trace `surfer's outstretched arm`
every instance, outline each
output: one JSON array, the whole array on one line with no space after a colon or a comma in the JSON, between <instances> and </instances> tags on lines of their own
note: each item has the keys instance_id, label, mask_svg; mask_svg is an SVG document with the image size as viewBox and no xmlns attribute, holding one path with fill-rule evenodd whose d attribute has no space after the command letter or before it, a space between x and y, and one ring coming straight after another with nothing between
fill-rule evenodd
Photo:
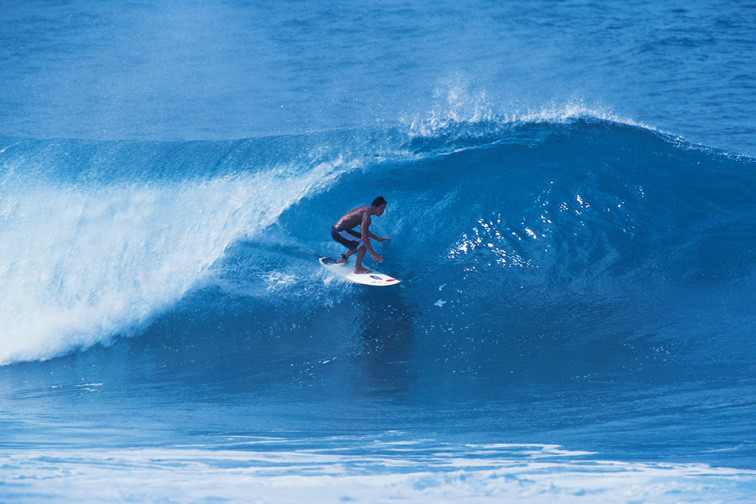
<instances>
[{"instance_id":1,"label":"surfer's outstretched arm","mask_svg":"<svg viewBox=\"0 0 756 504\"><path fill-rule=\"evenodd\" d=\"M369 231L367 233L369 237L380 242L382 242L390 240L390 238L385 237L387 238L380 237Z\"/></svg>"}]
</instances>

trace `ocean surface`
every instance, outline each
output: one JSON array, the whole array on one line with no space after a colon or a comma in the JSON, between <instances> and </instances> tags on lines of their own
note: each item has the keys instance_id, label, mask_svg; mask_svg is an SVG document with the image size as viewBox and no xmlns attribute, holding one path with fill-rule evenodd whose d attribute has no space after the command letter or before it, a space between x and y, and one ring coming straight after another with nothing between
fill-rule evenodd
<instances>
[{"instance_id":1,"label":"ocean surface","mask_svg":"<svg viewBox=\"0 0 756 504\"><path fill-rule=\"evenodd\" d=\"M756 496L756 4L747 1L315 2L86 1L38 2L4 0L0 5L0 502L444 502L754 502ZM390 203L371 229L392 240L378 246L385 259L379 269L403 280L399 286L376 290L331 278L316 257L341 253L329 229L343 213L380 195Z\"/></svg>"}]
</instances>

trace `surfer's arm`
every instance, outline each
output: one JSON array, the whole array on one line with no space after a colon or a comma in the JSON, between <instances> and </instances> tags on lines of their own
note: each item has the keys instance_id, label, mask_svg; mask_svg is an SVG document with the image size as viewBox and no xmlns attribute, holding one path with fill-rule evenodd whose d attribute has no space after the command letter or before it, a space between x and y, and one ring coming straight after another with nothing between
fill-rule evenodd
<instances>
[{"instance_id":1,"label":"surfer's arm","mask_svg":"<svg viewBox=\"0 0 756 504\"><path fill-rule=\"evenodd\" d=\"M373 250L370 240L371 234L374 238L376 236L369 231L369 226L371 222L370 216L366 212L362 219L361 230L361 238L367 250L375 260L382 257Z\"/></svg>"},{"instance_id":2,"label":"surfer's arm","mask_svg":"<svg viewBox=\"0 0 756 504\"><path fill-rule=\"evenodd\" d=\"M369 237L376 240L380 242L383 242L389 240L389 238L383 238L378 236L374 234L368 230L367 233Z\"/></svg>"}]
</instances>

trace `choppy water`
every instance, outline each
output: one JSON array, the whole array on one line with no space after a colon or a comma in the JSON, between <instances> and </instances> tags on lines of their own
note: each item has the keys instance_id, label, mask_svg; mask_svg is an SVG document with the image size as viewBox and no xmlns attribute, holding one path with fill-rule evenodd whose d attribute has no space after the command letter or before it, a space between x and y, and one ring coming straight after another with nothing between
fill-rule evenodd
<instances>
[{"instance_id":1,"label":"choppy water","mask_svg":"<svg viewBox=\"0 0 756 504\"><path fill-rule=\"evenodd\" d=\"M751 501L756 494L755 384L756 147L754 37L756 9L746 4L559 3L369 4L127 3L115 7L100 3L8 3L0 18L0 289L0 496L4 500L256 500L266 502L339 501L573 501L602 502ZM330 279L314 257L340 253L328 230L343 212L382 193L390 203L373 227L393 240L382 246L383 270L404 280L396 289L368 289Z\"/></svg>"}]
</instances>

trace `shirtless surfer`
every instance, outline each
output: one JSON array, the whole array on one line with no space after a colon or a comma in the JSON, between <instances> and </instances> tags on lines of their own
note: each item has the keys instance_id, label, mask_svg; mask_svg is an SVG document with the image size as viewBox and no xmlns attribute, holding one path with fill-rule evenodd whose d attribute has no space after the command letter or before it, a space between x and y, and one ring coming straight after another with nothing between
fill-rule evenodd
<instances>
[{"instance_id":1,"label":"shirtless surfer","mask_svg":"<svg viewBox=\"0 0 756 504\"><path fill-rule=\"evenodd\" d=\"M348 252L344 254L335 262L339 264L346 263L349 257L356 252L357 256L354 273L359 275L372 272L361 265L366 251L370 252L373 259L380 264L384 259L372 249L370 238L383 243L391 238L382 238L369 231L372 215L380 216L384 213L387 202L381 195L370 204L358 207L350 211L340 218L338 222L332 227L331 235L334 240L348 248ZM360 233L352 229L359 225Z\"/></svg>"}]
</instances>

